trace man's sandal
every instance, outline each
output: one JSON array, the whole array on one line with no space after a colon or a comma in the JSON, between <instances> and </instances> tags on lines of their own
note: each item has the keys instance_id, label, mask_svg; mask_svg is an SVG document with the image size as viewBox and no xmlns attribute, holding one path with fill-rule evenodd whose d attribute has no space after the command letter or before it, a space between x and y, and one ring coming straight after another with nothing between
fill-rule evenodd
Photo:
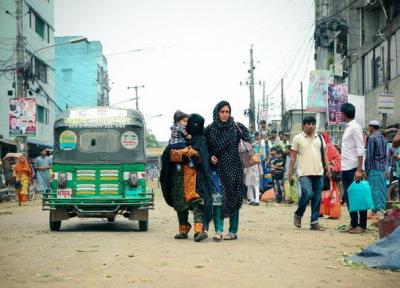
<instances>
[{"instance_id":1,"label":"man's sandal","mask_svg":"<svg viewBox=\"0 0 400 288\"><path fill-rule=\"evenodd\" d=\"M301 217L300 217L295 214L294 217L294 224L297 228L301 228Z\"/></svg>"}]
</instances>

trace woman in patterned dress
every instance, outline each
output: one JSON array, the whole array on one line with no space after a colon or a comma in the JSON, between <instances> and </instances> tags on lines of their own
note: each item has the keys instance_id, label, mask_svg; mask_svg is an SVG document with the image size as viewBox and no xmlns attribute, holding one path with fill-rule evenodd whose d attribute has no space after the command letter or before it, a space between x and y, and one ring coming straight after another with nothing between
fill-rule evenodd
<instances>
[{"instance_id":1,"label":"woman in patterned dress","mask_svg":"<svg viewBox=\"0 0 400 288\"><path fill-rule=\"evenodd\" d=\"M235 122L231 115L231 105L226 101L221 101L215 107L213 113L213 122L206 128L206 134L209 150L211 157L211 163L216 166L217 173L220 178L222 187L221 222L219 226L223 225L223 218L229 218L230 225L228 234L223 237L224 240L233 240L237 239L237 234L239 222L239 210L242 204L246 191L246 187L244 183L244 178L243 169L239 154L238 145L241 137L238 128L243 132L244 141L251 142L249 131L243 124ZM221 234L219 237L222 238Z\"/></svg>"}]
</instances>

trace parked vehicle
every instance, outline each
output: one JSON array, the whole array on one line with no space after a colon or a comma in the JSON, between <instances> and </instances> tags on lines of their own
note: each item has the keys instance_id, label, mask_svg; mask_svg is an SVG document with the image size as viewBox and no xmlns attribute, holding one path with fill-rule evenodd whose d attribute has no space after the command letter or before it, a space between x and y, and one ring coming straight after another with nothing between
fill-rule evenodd
<instances>
[{"instance_id":1,"label":"parked vehicle","mask_svg":"<svg viewBox=\"0 0 400 288\"><path fill-rule=\"evenodd\" d=\"M6 181L3 166L2 161L0 161L0 202L7 201L9 201L10 200L12 195L11 194L7 186L6 185Z\"/></svg>"},{"instance_id":2,"label":"parked vehicle","mask_svg":"<svg viewBox=\"0 0 400 288\"><path fill-rule=\"evenodd\" d=\"M61 222L75 216L80 217L107 218L110 223L114 221L117 215L121 214L130 220L139 220L139 231L148 231L149 209L153 209L154 196L152 190L148 189L146 177L146 161L144 137L145 133L144 119L141 113L135 110L107 107L94 107L72 109L62 112L57 118L54 125L53 177L50 191L45 192L42 202L44 210L49 210L49 221L50 229L54 231L60 230Z\"/></svg>"}]
</instances>

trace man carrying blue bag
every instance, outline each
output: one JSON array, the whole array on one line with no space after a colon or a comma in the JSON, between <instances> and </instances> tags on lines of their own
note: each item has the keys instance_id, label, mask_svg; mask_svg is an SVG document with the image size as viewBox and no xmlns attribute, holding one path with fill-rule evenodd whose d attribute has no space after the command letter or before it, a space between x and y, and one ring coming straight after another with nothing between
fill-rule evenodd
<instances>
[{"instance_id":1,"label":"man carrying blue bag","mask_svg":"<svg viewBox=\"0 0 400 288\"><path fill-rule=\"evenodd\" d=\"M364 153L364 145L362 127L354 120L356 111L355 107L350 103L346 103L341 106L342 118L347 123L342 138L342 142L341 149L342 153L341 157L342 175L342 181L344 193L344 199L346 202L349 210L351 204L349 205L348 189L353 182L353 181L360 182L362 179L362 168ZM342 232L347 232L353 234L359 234L364 233L367 227L367 209L363 210L350 211L351 224Z\"/></svg>"}]
</instances>

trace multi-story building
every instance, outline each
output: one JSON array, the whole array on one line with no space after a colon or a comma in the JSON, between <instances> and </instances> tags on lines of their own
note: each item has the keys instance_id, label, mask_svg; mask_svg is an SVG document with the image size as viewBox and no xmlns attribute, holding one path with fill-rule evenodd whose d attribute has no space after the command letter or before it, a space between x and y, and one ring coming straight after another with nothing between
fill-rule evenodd
<instances>
[{"instance_id":1,"label":"multi-story building","mask_svg":"<svg viewBox=\"0 0 400 288\"><path fill-rule=\"evenodd\" d=\"M17 17L16 1L2 1L0 8L0 145L2 157L8 151L16 150L15 136L9 136L9 99L16 97L16 70L17 54L16 50L17 38L17 19L22 20L23 50L25 63L24 68L24 83L23 96L36 99L36 136L28 137L28 146L30 150L36 149L40 146L51 147L53 143L53 137L52 128L57 108L55 104L54 48L48 46L54 45L54 0L43 1L22 0L22 10L21 17Z\"/></svg>"},{"instance_id":2,"label":"multi-story building","mask_svg":"<svg viewBox=\"0 0 400 288\"><path fill-rule=\"evenodd\" d=\"M103 54L101 41L86 41L88 40L72 45L62 45L56 46L56 99L57 105L64 109L71 107L94 106L98 105L106 107L109 103L109 94L107 60ZM68 36L64 37L55 37L56 44L64 43L82 38L81 36Z\"/></svg>"},{"instance_id":3,"label":"multi-story building","mask_svg":"<svg viewBox=\"0 0 400 288\"><path fill-rule=\"evenodd\" d=\"M344 1L324 0L315 0L316 24L315 38L316 50L316 68L326 70L332 69L337 82L347 83L349 88L349 94L365 96L365 121L376 119L383 121L387 125L398 123L400 118L400 1L394 0L377 1L373 0L348 0ZM395 106L391 109L379 111L378 99L380 94L390 95ZM386 110L390 113L382 113Z\"/></svg>"}]
</instances>

